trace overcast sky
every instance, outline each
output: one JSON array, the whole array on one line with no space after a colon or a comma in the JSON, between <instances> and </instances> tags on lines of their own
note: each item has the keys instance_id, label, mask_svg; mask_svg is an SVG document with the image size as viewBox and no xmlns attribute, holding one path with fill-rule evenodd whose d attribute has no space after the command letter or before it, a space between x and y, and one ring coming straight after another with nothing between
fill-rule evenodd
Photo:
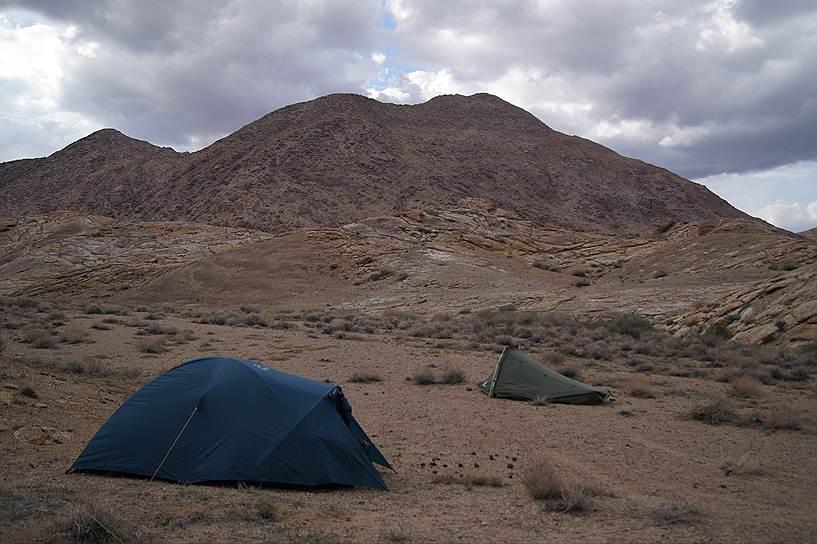
<instances>
[{"instance_id":1,"label":"overcast sky","mask_svg":"<svg viewBox=\"0 0 817 544\"><path fill-rule=\"evenodd\" d=\"M0 160L47 155L98 128L114 127L135 138L192 151L281 106L334 92L356 92L389 102L419 103L439 94L490 92L530 111L554 129L593 139L623 154L655 163L705 184L739 208L795 232L817 226L817 3L813 0L737 0L695 1L597 0L481 1L395 0L350 1L196 0L87 1L73 0L0 1Z\"/></svg>"}]
</instances>

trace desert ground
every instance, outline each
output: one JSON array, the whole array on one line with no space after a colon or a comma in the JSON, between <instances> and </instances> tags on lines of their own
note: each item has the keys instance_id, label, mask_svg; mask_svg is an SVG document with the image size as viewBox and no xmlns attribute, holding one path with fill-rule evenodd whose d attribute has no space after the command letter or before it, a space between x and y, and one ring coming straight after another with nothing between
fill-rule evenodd
<instances>
[{"instance_id":1,"label":"desert ground","mask_svg":"<svg viewBox=\"0 0 817 544\"><path fill-rule=\"evenodd\" d=\"M553 312L532 312L509 307L494 311L418 312L395 309L373 312L326 307L288 311L247 303L239 305L100 303L55 295L48 297L2 297L4 351L0 355L0 443L6 468L0 476L0 540L5 542L120 541L187 542L611 542L813 542L817 537L817 458L817 388L812 378L817 346L748 345L725 340L713 332L680 339L630 313L596 321ZM316 491L185 484L65 473L88 440L121 403L149 380L187 359L214 354L253 359L290 373L341 384L358 420L397 471L380 471L390 490L342 489ZM492 371L503 343L517 343L545 363L579 379L610 388L615 399L597 407L488 399L476 385ZM536 500L529 491L537 480L562 490L555 499Z\"/></svg>"}]
</instances>

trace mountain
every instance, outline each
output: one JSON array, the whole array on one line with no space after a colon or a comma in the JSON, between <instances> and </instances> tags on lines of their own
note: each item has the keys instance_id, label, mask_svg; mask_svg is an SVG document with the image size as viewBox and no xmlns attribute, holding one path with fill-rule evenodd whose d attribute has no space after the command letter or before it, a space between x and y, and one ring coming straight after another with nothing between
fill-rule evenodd
<instances>
[{"instance_id":1,"label":"mountain","mask_svg":"<svg viewBox=\"0 0 817 544\"><path fill-rule=\"evenodd\" d=\"M813 240L817 240L817 227L799 233L800 235Z\"/></svg>"},{"instance_id":2,"label":"mountain","mask_svg":"<svg viewBox=\"0 0 817 544\"><path fill-rule=\"evenodd\" d=\"M278 109L196 153L180 153L129 138L111 129L99 131L46 158L0 163L0 215L14 216L68 210L139 220L181 220L278 232L307 227L338 226L385 214L431 206L454 205L463 198L483 198L526 219L586 231L641 234L672 223L747 216L703 187L661 168L622 156L594 142L554 131L532 115L490 94L440 96L418 105L387 104L353 94L336 94Z\"/></svg>"}]
</instances>

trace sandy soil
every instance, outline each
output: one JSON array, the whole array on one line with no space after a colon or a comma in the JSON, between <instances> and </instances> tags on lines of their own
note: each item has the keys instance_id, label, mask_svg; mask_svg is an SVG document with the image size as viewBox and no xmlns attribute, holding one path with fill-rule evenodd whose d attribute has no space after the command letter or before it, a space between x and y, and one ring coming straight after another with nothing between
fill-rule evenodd
<instances>
[{"instance_id":1,"label":"sandy soil","mask_svg":"<svg viewBox=\"0 0 817 544\"><path fill-rule=\"evenodd\" d=\"M37 349L18 340L25 331L7 331L8 347L0 357L0 446L6 469L0 475L0 541L67 541L71 517L95 507L106 510L149 540L164 542L606 542L813 542L817 537L817 458L817 436L813 432L768 430L727 425L714 426L679 418L699 397L728 391L728 385L710 380L674 377L660 373L638 373L655 392L655 398L633 398L625 389L636 372L617 361L570 360L586 381L612 387L617 401L596 407L533 404L485 398L474 385L494 368L496 353L433 348L431 342L384 335L357 335L353 341L298 330L276 330L199 324L170 313L158 324L193 330L196 338L159 354L141 353L137 329L126 324L148 314L133 312L107 331L89 328L104 318L67 310L64 326L89 331L88 339L76 345L62 343L55 349ZM103 421L138 387L181 361L207 354L231 355L258 360L282 370L342 384L359 421L398 471L382 472L391 492L353 489L316 492L236 487L193 486L64 473ZM519 478L542 455L551 459L565 478L577 477L600 491L592 511L579 514L548 512L528 496ZM815 418L817 395L813 382L764 386L760 397L732 400L740 409L766 411L787 407ZM406 379L429 364L436 373L445 368L461 368L468 378L464 384L419 386ZM656 505L687 503L700 511L689 523L660 523L649 514ZM434 483L436 475L489 475L501 478L501 488ZM763 470L757 475L725 475L722 464L748 458ZM61 365L71 361L98 362L100 375L67 373ZM349 378L358 371L374 371L383 381L369 384L350 383ZM261 517L258 504L275 502L274 520ZM24 386L34 389L37 400L22 394Z\"/></svg>"}]
</instances>

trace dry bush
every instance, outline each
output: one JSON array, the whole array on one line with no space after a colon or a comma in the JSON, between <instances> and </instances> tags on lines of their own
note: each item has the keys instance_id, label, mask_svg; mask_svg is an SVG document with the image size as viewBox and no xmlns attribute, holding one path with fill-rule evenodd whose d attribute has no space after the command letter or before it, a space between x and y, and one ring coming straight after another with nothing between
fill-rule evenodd
<instances>
[{"instance_id":1,"label":"dry bush","mask_svg":"<svg viewBox=\"0 0 817 544\"><path fill-rule=\"evenodd\" d=\"M566 356L556 351L546 351L539 356L542 361L549 364L555 365L563 363L567 360Z\"/></svg>"},{"instance_id":2,"label":"dry bush","mask_svg":"<svg viewBox=\"0 0 817 544\"><path fill-rule=\"evenodd\" d=\"M23 336L22 341L31 345L32 347L40 349L51 349L56 347L56 342L52 336L47 331L41 330L35 330L29 332Z\"/></svg>"},{"instance_id":3,"label":"dry bush","mask_svg":"<svg viewBox=\"0 0 817 544\"><path fill-rule=\"evenodd\" d=\"M154 323L146 326L135 334L140 335L176 335L178 331L175 327L170 326L166 326L159 324Z\"/></svg>"},{"instance_id":4,"label":"dry bush","mask_svg":"<svg viewBox=\"0 0 817 544\"><path fill-rule=\"evenodd\" d=\"M348 381L352 383L376 383L382 381L381 377L377 374L373 372L368 372L362 371L360 372L356 372L350 377Z\"/></svg>"},{"instance_id":5,"label":"dry bush","mask_svg":"<svg viewBox=\"0 0 817 544\"><path fill-rule=\"evenodd\" d=\"M396 528L389 528L383 536L383 537L386 542L401 543L407 543L411 542L411 538L409 534L405 533L403 530Z\"/></svg>"},{"instance_id":6,"label":"dry bush","mask_svg":"<svg viewBox=\"0 0 817 544\"><path fill-rule=\"evenodd\" d=\"M109 314L117 315L121 316L125 316L129 314L129 312L126 308L118 306L106 306L96 304L85 307L85 313L90 315Z\"/></svg>"},{"instance_id":7,"label":"dry bush","mask_svg":"<svg viewBox=\"0 0 817 544\"><path fill-rule=\"evenodd\" d=\"M275 523L282 520L283 516L278 502L268 498L260 498L255 505L256 509L260 518L266 521Z\"/></svg>"},{"instance_id":8,"label":"dry bush","mask_svg":"<svg viewBox=\"0 0 817 544\"><path fill-rule=\"evenodd\" d=\"M197 338L194 332L190 329L183 329L177 333L176 333L175 337L175 341L180 344L183 344L192 341L196 340Z\"/></svg>"},{"instance_id":9,"label":"dry bush","mask_svg":"<svg viewBox=\"0 0 817 544\"><path fill-rule=\"evenodd\" d=\"M745 398L752 398L761 396L762 392L762 383L755 377L747 375L740 375L730 379L731 393L733 396Z\"/></svg>"},{"instance_id":10,"label":"dry bush","mask_svg":"<svg viewBox=\"0 0 817 544\"><path fill-rule=\"evenodd\" d=\"M581 278L574 282L574 286L578 288L581 288L586 287L591 285L591 284L587 279Z\"/></svg>"},{"instance_id":11,"label":"dry bush","mask_svg":"<svg viewBox=\"0 0 817 544\"><path fill-rule=\"evenodd\" d=\"M78 513L69 521L67 529L71 537L71 541L80 544L118 544L143 541L139 531L110 512L94 508L84 512Z\"/></svg>"},{"instance_id":12,"label":"dry bush","mask_svg":"<svg viewBox=\"0 0 817 544\"><path fill-rule=\"evenodd\" d=\"M5 351L7 344L7 343L4 337L0 336L0 353L4 353L2 352Z\"/></svg>"},{"instance_id":13,"label":"dry bush","mask_svg":"<svg viewBox=\"0 0 817 544\"><path fill-rule=\"evenodd\" d=\"M436 381L434 374L429 368L419 369L411 378L414 384L419 385L430 385L435 383Z\"/></svg>"},{"instance_id":14,"label":"dry bush","mask_svg":"<svg viewBox=\"0 0 817 544\"><path fill-rule=\"evenodd\" d=\"M60 342L71 344L78 344L82 343L87 339L88 333L87 331L77 326L73 326L71 327L67 327L62 333L60 338Z\"/></svg>"},{"instance_id":15,"label":"dry bush","mask_svg":"<svg viewBox=\"0 0 817 544\"><path fill-rule=\"evenodd\" d=\"M133 377L137 376L141 373L136 367L120 368L114 368L95 360L77 361L67 361L61 365L59 369L67 373L97 378L112 377Z\"/></svg>"},{"instance_id":16,"label":"dry bush","mask_svg":"<svg viewBox=\"0 0 817 544\"><path fill-rule=\"evenodd\" d=\"M440 379L440 383L445 384L452 385L464 383L466 379L465 373L460 369L456 368L448 368L444 370Z\"/></svg>"},{"instance_id":17,"label":"dry bush","mask_svg":"<svg viewBox=\"0 0 817 544\"><path fill-rule=\"evenodd\" d=\"M533 463L527 468L522 476L522 483L530 496L536 500L542 500L557 499L561 498L563 483L558 473L556 468L550 460L546 458L541 458Z\"/></svg>"},{"instance_id":18,"label":"dry bush","mask_svg":"<svg viewBox=\"0 0 817 544\"><path fill-rule=\"evenodd\" d=\"M657 394L656 390L649 381L641 377L634 377L627 382L624 386L625 391L631 396L637 398L655 398Z\"/></svg>"},{"instance_id":19,"label":"dry bush","mask_svg":"<svg viewBox=\"0 0 817 544\"><path fill-rule=\"evenodd\" d=\"M691 503L687 501L679 501L681 502L663 503L650 508L648 513L651 519L657 523L662 525L673 524L692 524L699 520L700 516L700 511Z\"/></svg>"},{"instance_id":20,"label":"dry bush","mask_svg":"<svg viewBox=\"0 0 817 544\"><path fill-rule=\"evenodd\" d=\"M549 397L539 396L534 399L530 402L534 406L541 406L550 405L551 401Z\"/></svg>"},{"instance_id":21,"label":"dry bush","mask_svg":"<svg viewBox=\"0 0 817 544\"><path fill-rule=\"evenodd\" d=\"M31 386L23 386L20 390L19 395L27 397L33 399L38 399L39 395L37 393Z\"/></svg>"},{"instance_id":22,"label":"dry bush","mask_svg":"<svg viewBox=\"0 0 817 544\"><path fill-rule=\"evenodd\" d=\"M569 378L577 380L581 380L582 378L579 370L574 367L563 367L559 369L558 368L557 372L562 375Z\"/></svg>"},{"instance_id":23,"label":"dry bush","mask_svg":"<svg viewBox=\"0 0 817 544\"><path fill-rule=\"evenodd\" d=\"M112 326L106 323L102 322L98 322L94 324L90 327L96 330L101 330L105 331L112 330Z\"/></svg>"},{"instance_id":24,"label":"dry bush","mask_svg":"<svg viewBox=\"0 0 817 544\"><path fill-rule=\"evenodd\" d=\"M699 421L712 425L717 425L727 423L738 424L740 419L732 406L725 398L718 397L716 398L700 401L683 415L688 419Z\"/></svg>"},{"instance_id":25,"label":"dry bush","mask_svg":"<svg viewBox=\"0 0 817 544\"><path fill-rule=\"evenodd\" d=\"M371 282L378 281L382 280L392 275L393 271L386 269L382 269L378 271L371 274L366 279Z\"/></svg>"},{"instance_id":26,"label":"dry bush","mask_svg":"<svg viewBox=\"0 0 817 544\"><path fill-rule=\"evenodd\" d=\"M250 305L243 305L239 307L239 310L244 313L251 314L256 314L260 313L260 309L258 307Z\"/></svg>"},{"instance_id":27,"label":"dry bush","mask_svg":"<svg viewBox=\"0 0 817 544\"><path fill-rule=\"evenodd\" d=\"M576 514L590 511L594 509L595 501L593 491L579 485L573 484L563 486L559 498L545 502L543 509L545 511Z\"/></svg>"},{"instance_id":28,"label":"dry bush","mask_svg":"<svg viewBox=\"0 0 817 544\"><path fill-rule=\"evenodd\" d=\"M149 353L154 354L163 353L168 350L164 342L164 338L144 338L140 340L138 346L140 351L144 353Z\"/></svg>"},{"instance_id":29,"label":"dry bush","mask_svg":"<svg viewBox=\"0 0 817 544\"><path fill-rule=\"evenodd\" d=\"M806 429L807 425L805 415L790 408L778 408L773 410L763 422L763 426L771 430L784 430L801 431Z\"/></svg>"},{"instance_id":30,"label":"dry bush","mask_svg":"<svg viewBox=\"0 0 817 544\"><path fill-rule=\"evenodd\" d=\"M734 460L726 460L720 467L726 476L737 475L737 476L750 475L756 475L758 476L767 474L767 470L758 463L748 454L744 454L744 455Z\"/></svg>"}]
</instances>

